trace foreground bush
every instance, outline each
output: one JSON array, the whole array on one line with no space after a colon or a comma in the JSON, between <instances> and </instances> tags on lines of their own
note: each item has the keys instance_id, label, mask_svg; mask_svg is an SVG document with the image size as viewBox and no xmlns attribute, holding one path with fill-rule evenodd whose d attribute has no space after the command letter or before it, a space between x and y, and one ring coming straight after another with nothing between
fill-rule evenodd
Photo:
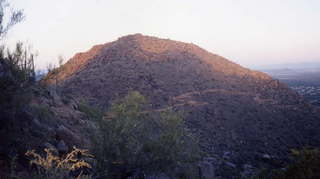
<instances>
[{"instance_id":1,"label":"foreground bush","mask_svg":"<svg viewBox=\"0 0 320 179\"><path fill-rule=\"evenodd\" d=\"M168 173L173 173L178 168L194 162L198 160L199 154L197 143L194 137L187 129L180 114L167 110L162 112L148 111L148 105L145 98L137 92L132 92L120 101L114 103L100 122L100 136L96 141L97 148L95 149L96 157L98 161L100 171L104 172L113 177L124 177L136 174L144 174L161 172Z\"/></svg>"},{"instance_id":2,"label":"foreground bush","mask_svg":"<svg viewBox=\"0 0 320 179\"><path fill-rule=\"evenodd\" d=\"M59 157L53 149L45 149L46 156L44 157L34 151L34 150L26 152L26 156L30 157L30 163L32 167L36 169L33 176L34 178L49 179L77 178L90 178L89 174L91 169L91 165L85 161L85 158L92 158L93 156L89 154L87 150L82 150L74 147L74 149L64 157Z\"/></svg>"},{"instance_id":3,"label":"foreground bush","mask_svg":"<svg viewBox=\"0 0 320 179\"><path fill-rule=\"evenodd\" d=\"M25 151L28 141L26 141L21 138L31 133L26 134L22 129L28 124L27 108L32 96L32 88L35 84L34 63L34 56L20 43L18 43L14 51L10 51L0 46L0 125L0 160L5 161L7 166L13 158L12 157L16 155L21 151ZM7 169L0 168L0 172ZM0 1L0 3L4 1Z\"/></svg>"},{"instance_id":4,"label":"foreground bush","mask_svg":"<svg viewBox=\"0 0 320 179\"><path fill-rule=\"evenodd\" d=\"M253 178L260 179L313 179L319 179L320 177L320 151L317 149L311 149L305 148L301 150L292 150L292 160L291 162L288 166L281 169L268 170L264 170L257 176Z\"/></svg>"},{"instance_id":5,"label":"foreground bush","mask_svg":"<svg viewBox=\"0 0 320 179\"><path fill-rule=\"evenodd\" d=\"M277 179L316 179L320 178L320 151L317 149L304 149L300 151L296 150L291 151L294 158L294 162L287 167L286 168L283 172L281 172L276 176L272 178Z\"/></svg>"},{"instance_id":6,"label":"foreground bush","mask_svg":"<svg viewBox=\"0 0 320 179\"><path fill-rule=\"evenodd\" d=\"M15 50L12 52L8 50L6 51L4 47L0 47L0 111L4 117L6 113L12 114L21 109L29 101L30 91L30 86L34 85L35 81L34 60L34 55L30 53L26 50L22 43L18 43ZM8 121L1 121L3 124ZM14 115L9 117L14 118ZM10 120L9 118L5 120Z\"/></svg>"}]
</instances>

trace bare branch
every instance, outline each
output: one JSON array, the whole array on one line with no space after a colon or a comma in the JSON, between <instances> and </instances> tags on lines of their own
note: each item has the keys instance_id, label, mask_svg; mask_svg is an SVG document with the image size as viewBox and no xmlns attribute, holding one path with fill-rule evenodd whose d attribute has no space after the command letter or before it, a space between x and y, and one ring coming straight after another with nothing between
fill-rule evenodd
<instances>
[{"instance_id":1,"label":"bare branch","mask_svg":"<svg viewBox=\"0 0 320 179\"><path fill-rule=\"evenodd\" d=\"M0 0L0 39L2 39L13 26L20 22L25 18L24 14L22 10L19 10L11 9L9 13L10 6L7 0ZM6 14L9 17L8 22L5 23L4 21Z\"/></svg>"}]
</instances>

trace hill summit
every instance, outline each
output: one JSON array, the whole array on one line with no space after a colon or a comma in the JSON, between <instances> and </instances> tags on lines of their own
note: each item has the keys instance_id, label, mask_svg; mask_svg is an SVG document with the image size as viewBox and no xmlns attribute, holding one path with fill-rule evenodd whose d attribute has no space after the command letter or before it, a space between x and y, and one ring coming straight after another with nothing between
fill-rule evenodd
<instances>
[{"instance_id":1,"label":"hill summit","mask_svg":"<svg viewBox=\"0 0 320 179\"><path fill-rule=\"evenodd\" d=\"M253 71L242 67L218 55L209 52L193 44L136 34L122 37L113 42L95 46L87 52L77 54L56 71L49 73L44 82L51 84L56 84L66 93L70 94L76 98L84 98L92 104L101 107L108 107L111 101L126 95L130 91L138 91L150 100L152 110L162 110L168 108L184 111L186 123L191 127L192 131L200 136L200 142L203 150L213 155L223 156L228 155L229 159L239 164L248 163L260 160L262 156L283 157L292 148L308 145L320 145L320 122L318 110L282 83L261 72Z\"/></svg>"}]
</instances>

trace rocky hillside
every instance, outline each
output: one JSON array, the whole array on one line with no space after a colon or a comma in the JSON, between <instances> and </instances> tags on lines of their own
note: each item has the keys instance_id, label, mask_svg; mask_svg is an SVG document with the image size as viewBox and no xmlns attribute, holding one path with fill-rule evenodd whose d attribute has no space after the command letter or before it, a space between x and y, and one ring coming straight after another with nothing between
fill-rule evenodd
<instances>
[{"instance_id":1,"label":"rocky hillside","mask_svg":"<svg viewBox=\"0 0 320 179\"><path fill-rule=\"evenodd\" d=\"M212 156L219 156L227 158L236 165L257 163L265 158L281 158L286 155L289 149L309 145L320 146L320 119L318 111L285 85L260 72L250 70L242 67L220 56L211 53L193 44L186 43L135 34L123 37L113 42L96 46L84 53L77 54L64 65L47 76L44 82L53 85L59 86L65 94L69 94L76 98L84 99L97 106L108 107L111 101L125 95L130 91L135 90L148 98L152 105L152 110L162 110L166 108L173 108L177 110L183 110L186 116L186 120L193 132L199 134L202 148Z\"/></svg>"},{"instance_id":2,"label":"rocky hillside","mask_svg":"<svg viewBox=\"0 0 320 179\"><path fill-rule=\"evenodd\" d=\"M19 66L15 63L5 56L0 56L0 148L0 178L35 178L28 175L31 171L27 172L30 168L29 161L26 157L25 153L29 150L35 150L40 151L46 148L56 149L59 153L64 154L70 151L73 146L81 146L88 149L91 143L89 136L93 133L84 131L94 131L95 129L84 113L79 110L79 102L63 94L57 94L58 91L53 88L42 86L35 82L33 74L31 69ZM15 62L19 62L26 59L17 57Z\"/></svg>"}]
</instances>

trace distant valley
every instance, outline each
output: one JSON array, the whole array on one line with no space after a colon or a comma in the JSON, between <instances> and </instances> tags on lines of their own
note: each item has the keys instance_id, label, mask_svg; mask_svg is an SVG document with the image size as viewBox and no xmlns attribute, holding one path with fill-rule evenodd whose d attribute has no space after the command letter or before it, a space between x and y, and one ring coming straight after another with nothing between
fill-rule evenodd
<instances>
[{"instance_id":1,"label":"distant valley","mask_svg":"<svg viewBox=\"0 0 320 179\"><path fill-rule=\"evenodd\" d=\"M272 76L273 78L278 79L282 82L286 83L287 84L294 90L306 98L311 103L315 105L320 106L320 67L316 66L313 68L278 68L262 70L264 72Z\"/></svg>"}]
</instances>

